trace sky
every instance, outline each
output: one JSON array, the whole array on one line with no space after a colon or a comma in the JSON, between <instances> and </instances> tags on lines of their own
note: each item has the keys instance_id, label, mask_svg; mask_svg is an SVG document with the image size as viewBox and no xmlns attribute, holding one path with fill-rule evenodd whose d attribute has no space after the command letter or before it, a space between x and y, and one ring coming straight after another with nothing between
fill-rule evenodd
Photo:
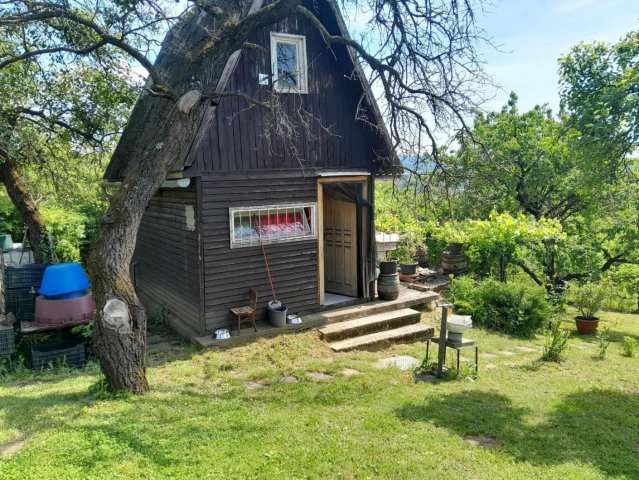
<instances>
[{"instance_id":1,"label":"sky","mask_svg":"<svg viewBox=\"0 0 639 480\"><path fill-rule=\"evenodd\" d=\"M601 41L609 43L617 42L627 31L639 29L639 0L493 0L493 4L485 7L478 17L478 23L498 47L500 51L487 47L481 47L481 53L486 63L485 68L501 88L485 106L486 110L498 110L505 104L511 91L515 91L519 98L519 110L527 110L538 104L548 103L555 113L559 108L558 85L558 59L580 41Z\"/></svg>"}]
</instances>

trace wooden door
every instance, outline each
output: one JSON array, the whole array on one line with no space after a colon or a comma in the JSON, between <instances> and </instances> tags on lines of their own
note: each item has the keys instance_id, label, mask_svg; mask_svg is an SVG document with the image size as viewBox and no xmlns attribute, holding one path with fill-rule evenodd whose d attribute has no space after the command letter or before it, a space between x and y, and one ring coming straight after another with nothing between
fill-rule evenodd
<instances>
[{"instance_id":1,"label":"wooden door","mask_svg":"<svg viewBox=\"0 0 639 480\"><path fill-rule=\"evenodd\" d=\"M357 227L356 204L333 198L324 194L323 199L324 258L325 291L345 295L356 297L358 293L357 274Z\"/></svg>"}]
</instances>

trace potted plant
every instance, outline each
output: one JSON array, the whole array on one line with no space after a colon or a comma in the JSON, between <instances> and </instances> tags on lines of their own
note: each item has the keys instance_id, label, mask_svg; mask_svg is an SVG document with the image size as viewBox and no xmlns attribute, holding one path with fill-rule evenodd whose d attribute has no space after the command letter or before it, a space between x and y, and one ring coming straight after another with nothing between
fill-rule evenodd
<instances>
[{"instance_id":1,"label":"potted plant","mask_svg":"<svg viewBox=\"0 0 639 480\"><path fill-rule=\"evenodd\" d=\"M605 293L602 287L594 283L586 283L576 289L574 296L574 304L580 313L575 319L577 330L580 335L591 335L596 333L599 323L599 319L596 315L601 308L605 298Z\"/></svg>"},{"instance_id":2,"label":"potted plant","mask_svg":"<svg viewBox=\"0 0 639 480\"><path fill-rule=\"evenodd\" d=\"M393 275L397 274L398 270L398 260L394 258L384 258L384 260L380 260L379 265L380 275Z\"/></svg>"},{"instance_id":3,"label":"potted plant","mask_svg":"<svg viewBox=\"0 0 639 480\"><path fill-rule=\"evenodd\" d=\"M400 263L400 271L402 275L411 276L416 275L417 271L418 263L414 259L415 247L414 242L410 239L406 239L400 247L396 251L399 257Z\"/></svg>"},{"instance_id":4,"label":"potted plant","mask_svg":"<svg viewBox=\"0 0 639 480\"><path fill-rule=\"evenodd\" d=\"M443 225L440 236L448 242L447 252L450 254L458 255L463 253L463 246L466 239L466 233L463 228L462 225L457 222L449 222Z\"/></svg>"},{"instance_id":5,"label":"potted plant","mask_svg":"<svg viewBox=\"0 0 639 480\"><path fill-rule=\"evenodd\" d=\"M416 248L416 255L415 259L418 263L420 267L425 268L429 267L429 258L428 254L424 245L418 245Z\"/></svg>"}]
</instances>

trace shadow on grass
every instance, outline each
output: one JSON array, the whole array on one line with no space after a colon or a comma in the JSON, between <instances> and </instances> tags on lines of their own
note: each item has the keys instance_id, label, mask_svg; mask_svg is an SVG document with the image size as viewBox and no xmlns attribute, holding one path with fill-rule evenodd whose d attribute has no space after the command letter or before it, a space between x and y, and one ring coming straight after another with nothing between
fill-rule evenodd
<instances>
[{"instance_id":1,"label":"shadow on grass","mask_svg":"<svg viewBox=\"0 0 639 480\"><path fill-rule=\"evenodd\" d=\"M639 395L608 390L593 390L567 395L564 400L549 416L546 422L532 425L522 420L527 410L514 407L509 398L496 393L468 391L445 396L422 405L408 404L398 410L397 414L400 419L418 422L430 422L439 427L448 429L463 437L478 435L486 435L497 439L499 450L513 457L516 461L552 465L575 461L594 465L610 475L625 475L629 478L639 478Z\"/></svg>"},{"instance_id":2,"label":"shadow on grass","mask_svg":"<svg viewBox=\"0 0 639 480\"><path fill-rule=\"evenodd\" d=\"M251 415L250 410L236 402L222 402L207 395L181 390L169 394L162 392L159 398L149 395L129 400L114 399L96 400L83 389L77 392L40 395L4 395L0 404L0 410L3 426L13 428L23 433L28 440L33 435L50 430L52 437L43 437L42 444L54 440L56 444L47 447L53 469L58 462L78 467L85 471L99 470L105 464L128 460L133 455L162 469L181 468L202 468L203 458L195 458L190 453L210 443L212 452L204 461L217 457L220 461L234 451L240 451L246 438L267 437L267 428ZM98 404L100 413L86 414L85 407ZM33 461L33 457L27 457L26 462Z\"/></svg>"}]
</instances>

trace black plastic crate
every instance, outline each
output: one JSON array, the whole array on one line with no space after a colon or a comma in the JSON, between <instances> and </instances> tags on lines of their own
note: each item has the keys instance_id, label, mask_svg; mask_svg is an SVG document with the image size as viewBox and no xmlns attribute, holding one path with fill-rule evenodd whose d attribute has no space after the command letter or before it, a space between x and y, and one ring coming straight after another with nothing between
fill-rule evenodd
<instances>
[{"instance_id":1,"label":"black plastic crate","mask_svg":"<svg viewBox=\"0 0 639 480\"><path fill-rule=\"evenodd\" d=\"M54 366L59 366L63 365L69 367L81 368L85 366L86 362L86 354L84 342L65 342L59 343L31 345L32 359L32 366L34 370L40 370Z\"/></svg>"},{"instance_id":2,"label":"black plastic crate","mask_svg":"<svg viewBox=\"0 0 639 480\"><path fill-rule=\"evenodd\" d=\"M27 288L20 289L6 289L4 292L4 314L13 313L18 321L33 321L35 312L35 289Z\"/></svg>"},{"instance_id":3,"label":"black plastic crate","mask_svg":"<svg viewBox=\"0 0 639 480\"><path fill-rule=\"evenodd\" d=\"M5 326L0 326L0 357L3 356L12 354L15 350L15 338L14 331L13 327Z\"/></svg>"},{"instance_id":4,"label":"black plastic crate","mask_svg":"<svg viewBox=\"0 0 639 480\"><path fill-rule=\"evenodd\" d=\"M40 287L44 271L49 264L28 264L26 265L4 265L2 280L6 289L31 288L37 289Z\"/></svg>"}]
</instances>

